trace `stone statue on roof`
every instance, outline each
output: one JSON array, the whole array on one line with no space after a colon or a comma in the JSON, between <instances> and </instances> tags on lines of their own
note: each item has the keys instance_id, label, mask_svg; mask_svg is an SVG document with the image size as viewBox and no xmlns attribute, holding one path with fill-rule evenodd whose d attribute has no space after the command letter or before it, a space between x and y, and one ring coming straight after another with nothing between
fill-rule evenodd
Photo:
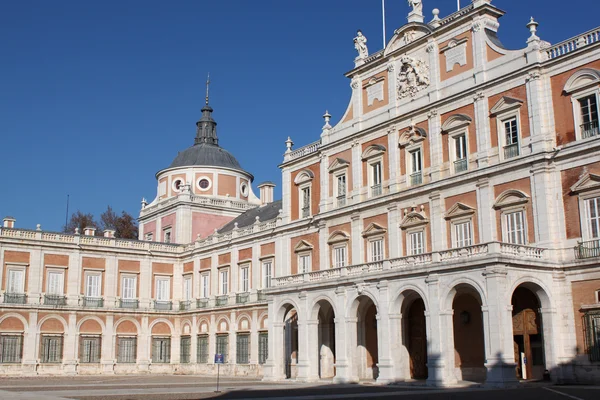
<instances>
[{"instance_id":1,"label":"stone statue on roof","mask_svg":"<svg viewBox=\"0 0 600 400\"><path fill-rule=\"evenodd\" d=\"M354 42L355 48L358 52L358 58L365 58L368 56L367 39L362 33L359 29L357 32L357 36L354 38Z\"/></svg>"},{"instance_id":2,"label":"stone statue on roof","mask_svg":"<svg viewBox=\"0 0 600 400\"><path fill-rule=\"evenodd\" d=\"M408 0L409 5L413 7L413 13L418 14L422 14L422 0Z\"/></svg>"}]
</instances>

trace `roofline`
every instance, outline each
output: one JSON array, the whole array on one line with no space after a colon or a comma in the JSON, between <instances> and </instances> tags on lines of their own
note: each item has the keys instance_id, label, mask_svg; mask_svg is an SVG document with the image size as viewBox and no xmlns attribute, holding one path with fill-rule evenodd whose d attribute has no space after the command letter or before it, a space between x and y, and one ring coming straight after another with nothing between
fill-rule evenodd
<instances>
[{"instance_id":1,"label":"roofline","mask_svg":"<svg viewBox=\"0 0 600 400\"><path fill-rule=\"evenodd\" d=\"M194 168L211 168L231 171L238 172L246 175L249 179L251 183L254 181L254 176L250 173L244 170L240 169L231 168L208 165L190 165L188 166L183 166L168 168L160 170L155 174L155 178L158 179L159 175L166 172L174 171L179 169Z\"/></svg>"}]
</instances>

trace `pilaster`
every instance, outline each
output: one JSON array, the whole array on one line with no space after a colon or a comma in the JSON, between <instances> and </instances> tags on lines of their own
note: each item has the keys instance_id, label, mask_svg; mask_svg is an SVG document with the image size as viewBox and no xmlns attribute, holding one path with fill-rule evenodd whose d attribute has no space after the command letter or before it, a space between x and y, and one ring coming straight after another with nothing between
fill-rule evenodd
<instances>
[{"instance_id":1,"label":"pilaster","mask_svg":"<svg viewBox=\"0 0 600 400\"><path fill-rule=\"evenodd\" d=\"M493 195L493 188L490 184L489 178L482 178L477 183L477 203L478 214L477 212L479 231L479 243L485 243L497 240L496 235L496 222L495 211L493 207L494 200Z\"/></svg>"},{"instance_id":2,"label":"pilaster","mask_svg":"<svg viewBox=\"0 0 600 400\"><path fill-rule=\"evenodd\" d=\"M329 254L328 235L329 237L326 220L320 220L318 225L319 229L319 253L318 255L319 265L317 269L321 270L331 268L331 264L329 258ZM297 255L293 254L290 256L294 257ZM313 260L314 263L317 260Z\"/></svg>"},{"instance_id":3,"label":"pilaster","mask_svg":"<svg viewBox=\"0 0 600 400\"><path fill-rule=\"evenodd\" d=\"M398 141L398 132L397 128L393 125L387 129L388 145L388 150L389 164L387 167L389 171L389 193L394 193L399 192L400 188L398 180L399 176L400 155ZM389 98L396 98L395 94L394 96Z\"/></svg>"},{"instance_id":4,"label":"pilaster","mask_svg":"<svg viewBox=\"0 0 600 400\"><path fill-rule=\"evenodd\" d=\"M477 92L474 97L475 122L475 126L469 129L475 129L477 146L477 164L480 169L489 165L489 153L491 149L490 144L490 138L491 132L489 116L489 107L488 100L484 93L485 92Z\"/></svg>"},{"instance_id":5,"label":"pilaster","mask_svg":"<svg viewBox=\"0 0 600 400\"><path fill-rule=\"evenodd\" d=\"M431 154L430 158L431 162L430 171L432 182L441 179L442 162L443 158L441 127L441 117L439 114L437 109L431 109L426 116L428 116L429 134L428 138L430 145L430 150Z\"/></svg>"},{"instance_id":6,"label":"pilaster","mask_svg":"<svg viewBox=\"0 0 600 400\"><path fill-rule=\"evenodd\" d=\"M378 359L379 361L377 365L379 371L380 372L376 382L386 384L394 381L393 366L393 360L391 356L391 346L390 342L392 339L390 327L389 312L389 298L388 281L379 281L377 285L379 292L379 296L378 313L376 317L377 321L378 351Z\"/></svg>"},{"instance_id":7,"label":"pilaster","mask_svg":"<svg viewBox=\"0 0 600 400\"><path fill-rule=\"evenodd\" d=\"M352 264L356 264L360 263L364 261L363 252L363 242L361 234L362 229L361 224L362 219L361 218L360 213L356 212L351 215L351 244Z\"/></svg>"},{"instance_id":8,"label":"pilaster","mask_svg":"<svg viewBox=\"0 0 600 400\"><path fill-rule=\"evenodd\" d=\"M446 224L443 218L444 209L442 205L441 196L439 190L434 192L430 193L429 197L430 205L430 221L432 236L431 234L432 241L431 246L432 246L431 250L435 252L436 251L444 250L447 246Z\"/></svg>"},{"instance_id":9,"label":"pilaster","mask_svg":"<svg viewBox=\"0 0 600 400\"><path fill-rule=\"evenodd\" d=\"M328 171L329 163L329 157L324 153L320 153L320 175L321 179L320 184L320 193L319 212L322 213L327 211L329 199L329 175Z\"/></svg>"},{"instance_id":10,"label":"pilaster","mask_svg":"<svg viewBox=\"0 0 600 400\"><path fill-rule=\"evenodd\" d=\"M351 381L351 373L348 361L349 353L348 355L347 324L344 311L346 307L346 290L341 287L335 288L335 294L334 301L337 312L334 318L335 330L335 352L336 356L335 363L335 368L336 374L333 380L334 383L345 383Z\"/></svg>"},{"instance_id":11,"label":"pilaster","mask_svg":"<svg viewBox=\"0 0 600 400\"><path fill-rule=\"evenodd\" d=\"M389 251L388 258L392 259L400 257L401 253L400 244L400 234L399 230L400 218L400 212L396 203L392 203L387 207L388 215L388 245Z\"/></svg>"},{"instance_id":12,"label":"pilaster","mask_svg":"<svg viewBox=\"0 0 600 400\"><path fill-rule=\"evenodd\" d=\"M559 225L560 218L556 211L555 201L555 193L561 193L562 188L555 185L556 180L553 175L559 173L552 164L543 163L532 166L531 173L532 177L531 182L533 212L534 216L535 238L529 238L530 242L534 239L537 245L541 247L555 247L556 243L561 239L560 234Z\"/></svg>"},{"instance_id":13,"label":"pilaster","mask_svg":"<svg viewBox=\"0 0 600 400\"><path fill-rule=\"evenodd\" d=\"M361 146L357 139L352 144L352 160L351 164L352 172L352 193L351 191L352 204L356 204L357 202L361 201L360 194L363 187L362 180L363 179L362 174Z\"/></svg>"}]
</instances>

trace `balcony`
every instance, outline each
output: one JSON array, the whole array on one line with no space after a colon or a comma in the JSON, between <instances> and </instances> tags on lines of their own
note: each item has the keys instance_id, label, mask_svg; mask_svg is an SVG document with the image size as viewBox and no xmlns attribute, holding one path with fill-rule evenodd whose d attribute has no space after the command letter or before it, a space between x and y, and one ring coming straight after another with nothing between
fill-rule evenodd
<instances>
[{"instance_id":1,"label":"balcony","mask_svg":"<svg viewBox=\"0 0 600 400\"><path fill-rule=\"evenodd\" d=\"M462 172L467 171L468 167L468 161L466 158L462 158L464 159L461 159L454 161L454 169L455 173L459 173Z\"/></svg>"},{"instance_id":2,"label":"balcony","mask_svg":"<svg viewBox=\"0 0 600 400\"><path fill-rule=\"evenodd\" d=\"M340 195L342 196L338 196L336 200L337 200L337 207L342 207L346 205L346 196L344 195Z\"/></svg>"},{"instance_id":3,"label":"balcony","mask_svg":"<svg viewBox=\"0 0 600 400\"><path fill-rule=\"evenodd\" d=\"M209 306L209 299L207 298L200 298L202 299L197 299L197 303L196 305L198 309L202 309L210 307Z\"/></svg>"},{"instance_id":4,"label":"balcony","mask_svg":"<svg viewBox=\"0 0 600 400\"><path fill-rule=\"evenodd\" d=\"M83 297L83 305L84 307L97 308L102 308L104 305L104 299L102 298L87 297Z\"/></svg>"},{"instance_id":5,"label":"balcony","mask_svg":"<svg viewBox=\"0 0 600 400\"><path fill-rule=\"evenodd\" d=\"M410 176L410 185L413 186L419 185L422 184L423 180L423 176L421 171L417 171L419 172L412 173Z\"/></svg>"},{"instance_id":6,"label":"balcony","mask_svg":"<svg viewBox=\"0 0 600 400\"><path fill-rule=\"evenodd\" d=\"M371 185L370 191L371 197L373 197L380 196L382 193L382 186L381 184L377 184L372 186Z\"/></svg>"},{"instance_id":7,"label":"balcony","mask_svg":"<svg viewBox=\"0 0 600 400\"><path fill-rule=\"evenodd\" d=\"M590 241L582 242L578 243L574 250L575 250L575 255L576 259L584 259L591 258L600 257L600 239L596 239Z\"/></svg>"},{"instance_id":8,"label":"balcony","mask_svg":"<svg viewBox=\"0 0 600 400\"><path fill-rule=\"evenodd\" d=\"M518 143L514 143L506 146L504 146L504 159L508 159L516 157L519 155L519 147Z\"/></svg>"},{"instance_id":9,"label":"balcony","mask_svg":"<svg viewBox=\"0 0 600 400\"><path fill-rule=\"evenodd\" d=\"M599 126L599 122L598 120L594 120L587 123L581 124L580 128L583 140L584 139L599 135L600 131Z\"/></svg>"},{"instance_id":10,"label":"balcony","mask_svg":"<svg viewBox=\"0 0 600 400\"><path fill-rule=\"evenodd\" d=\"M27 295L23 293L4 293L4 303L7 304L26 304L27 302Z\"/></svg>"},{"instance_id":11,"label":"balcony","mask_svg":"<svg viewBox=\"0 0 600 400\"><path fill-rule=\"evenodd\" d=\"M248 302L249 300L249 293L240 293L236 295L236 304L243 304Z\"/></svg>"},{"instance_id":12,"label":"balcony","mask_svg":"<svg viewBox=\"0 0 600 400\"><path fill-rule=\"evenodd\" d=\"M58 295L53 295L45 294L44 297L44 305L57 306L66 306L67 302L66 300L66 296Z\"/></svg>"},{"instance_id":13,"label":"balcony","mask_svg":"<svg viewBox=\"0 0 600 400\"><path fill-rule=\"evenodd\" d=\"M257 292L257 301L266 301L267 299L267 297L264 291L260 290L258 291Z\"/></svg>"},{"instance_id":14,"label":"balcony","mask_svg":"<svg viewBox=\"0 0 600 400\"><path fill-rule=\"evenodd\" d=\"M185 301L180 301L179 304L179 310L182 311L186 311L191 309L191 304L193 303L189 300Z\"/></svg>"},{"instance_id":15,"label":"balcony","mask_svg":"<svg viewBox=\"0 0 600 400\"><path fill-rule=\"evenodd\" d=\"M164 311L171 311L172 309L172 302L170 301L163 301L155 300L154 303L154 308L155 310Z\"/></svg>"},{"instance_id":16,"label":"balcony","mask_svg":"<svg viewBox=\"0 0 600 400\"><path fill-rule=\"evenodd\" d=\"M138 309L139 307L139 300L137 299L120 299L119 302L119 308L128 309Z\"/></svg>"},{"instance_id":17,"label":"balcony","mask_svg":"<svg viewBox=\"0 0 600 400\"><path fill-rule=\"evenodd\" d=\"M217 296L216 299L215 303L217 307L220 307L228 305L228 301L229 299L227 295L220 295L222 296Z\"/></svg>"},{"instance_id":18,"label":"balcony","mask_svg":"<svg viewBox=\"0 0 600 400\"><path fill-rule=\"evenodd\" d=\"M310 207L303 207L301 211L301 217L304 218L309 217L310 215Z\"/></svg>"}]
</instances>

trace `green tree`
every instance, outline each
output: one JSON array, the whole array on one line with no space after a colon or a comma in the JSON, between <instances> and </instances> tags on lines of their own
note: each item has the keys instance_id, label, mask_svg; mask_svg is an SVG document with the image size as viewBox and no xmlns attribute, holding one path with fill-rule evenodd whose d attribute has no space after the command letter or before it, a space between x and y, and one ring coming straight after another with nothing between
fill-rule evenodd
<instances>
[{"instance_id":1,"label":"green tree","mask_svg":"<svg viewBox=\"0 0 600 400\"><path fill-rule=\"evenodd\" d=\"M99 229L99 224L95 221L94 216L90 213L85 214L78 210L72 214L66 226L64 226L63 231L71 234L75 233L77 227L79 229L79 233L83 235L85 227L91 227L96 229L96 234L100 234Z\"/></svg>"}]
</instances>

